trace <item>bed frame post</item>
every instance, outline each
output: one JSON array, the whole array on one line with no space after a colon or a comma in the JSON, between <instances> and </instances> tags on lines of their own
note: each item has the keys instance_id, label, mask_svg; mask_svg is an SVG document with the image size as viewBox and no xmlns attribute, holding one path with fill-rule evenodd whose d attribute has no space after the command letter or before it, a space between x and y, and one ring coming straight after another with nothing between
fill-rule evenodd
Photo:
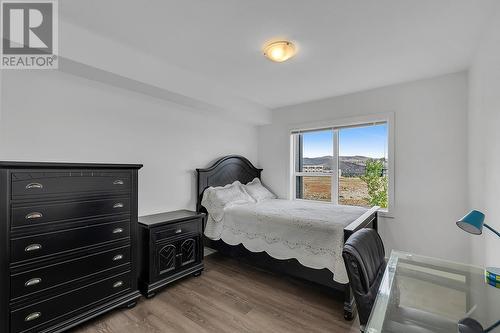
<instances>
[{"instance_id":1,"label":"bed frame post","mask_svg":"<svg viewBox=\"0 0 500 333\"><path fill-rule=\"evenodd\" d=\"M372 222L372 228L378 232L378 214L376 214Z\"/></svg>"},{"instance_id":2,"label":"bed frame post","mask_svg":"<svg viewBox=\"0 0 500 333\"><path fill-rule=\"evenodd\" d=\"M354 304L354 299L352 291L350 287L350 283L345 285L344 298L344 319L350 321L354 319L356 314L356 308Z\"/></svg>"},{"instance_id":3,"label":"bed frame post","mask_svg":"<svg viewBox=\"0 0 500 333\"><path fill-rule=\"evenodd\" d=\"M377 230L378 228L378 215L377 213L380 208L379 206L374 206L367 211L362 215L344 228L344 244L352 234L361 229L366 228L371 228Z\"/></svg>"}]
</instances>

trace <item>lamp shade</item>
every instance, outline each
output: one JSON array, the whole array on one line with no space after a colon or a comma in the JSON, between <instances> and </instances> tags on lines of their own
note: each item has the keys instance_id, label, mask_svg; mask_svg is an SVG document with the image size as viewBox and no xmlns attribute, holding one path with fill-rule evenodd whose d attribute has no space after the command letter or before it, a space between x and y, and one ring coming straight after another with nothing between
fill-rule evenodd
<instances>
[{"instance_id":1,"label":"lamp shade","mask_svg":"<svg viewBox=\"0 0 500 333\"><path fill-rule=\"evenodd\" d=\"M456 223L458 227L469 233L473 234L478 235L482 234L482 230L484 223L485 215L479 211L473 210L466 215L458 221Z\"/></svg>"}]
</instances>

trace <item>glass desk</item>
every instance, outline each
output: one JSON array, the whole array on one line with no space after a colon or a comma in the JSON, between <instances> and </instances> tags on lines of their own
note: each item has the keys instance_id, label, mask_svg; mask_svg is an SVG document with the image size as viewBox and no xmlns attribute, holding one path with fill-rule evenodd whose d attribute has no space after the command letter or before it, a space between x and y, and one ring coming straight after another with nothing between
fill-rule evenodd
<instances>
[{"instance_id":1,"label":"glass desk","mask_svg":"<svg viewBox=\"0 0 500 333\"><path fill-rule=\"evenodd\" d=\"M494 324L500 319L500 290L486 283L483 268L427 257L401 252L393 251L388 262L369 320L365 329L365 333L394 332L458 332L457 324L460 319L470 317L480 322L485 329ZM500 332L500 326L491 332Z\"/></svg>"}]
</instances>

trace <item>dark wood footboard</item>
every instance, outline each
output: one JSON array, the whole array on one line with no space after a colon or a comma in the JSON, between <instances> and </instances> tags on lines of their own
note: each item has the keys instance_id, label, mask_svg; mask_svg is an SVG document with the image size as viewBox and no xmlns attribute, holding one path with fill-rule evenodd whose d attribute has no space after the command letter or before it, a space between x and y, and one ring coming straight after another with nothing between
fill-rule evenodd
<instances>
[{"instance_id":1,"label":"dark wood footboard","mask_svg":"<svg viewBox=\"0 0 500 333\"><path fill-rule=\"evenodd\" d=\"M366 228L370 228L378 230L377 212L381 208L378 206L374 206L354 221L344 228L344 244L350 236L355 232L361 229Z\"/></svg>"}]
</instances>

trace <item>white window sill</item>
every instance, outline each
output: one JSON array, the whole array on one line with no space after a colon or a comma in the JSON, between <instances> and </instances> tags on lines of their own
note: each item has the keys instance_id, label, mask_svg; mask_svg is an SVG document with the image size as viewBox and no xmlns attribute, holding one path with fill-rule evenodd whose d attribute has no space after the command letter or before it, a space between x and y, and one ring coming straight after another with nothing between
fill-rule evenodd
<instances>
[{"instance_id":1,"label":"white window sill","mask_svg":"<svg viewBox=\"0 0 500 333\"><path fill-rule=\"evenodd\" d=\"M394 217L393 213L386 209L380 209L378 212L378 216L384 218L388 218L393 219Z\"/></svg>"}]
</instances>

